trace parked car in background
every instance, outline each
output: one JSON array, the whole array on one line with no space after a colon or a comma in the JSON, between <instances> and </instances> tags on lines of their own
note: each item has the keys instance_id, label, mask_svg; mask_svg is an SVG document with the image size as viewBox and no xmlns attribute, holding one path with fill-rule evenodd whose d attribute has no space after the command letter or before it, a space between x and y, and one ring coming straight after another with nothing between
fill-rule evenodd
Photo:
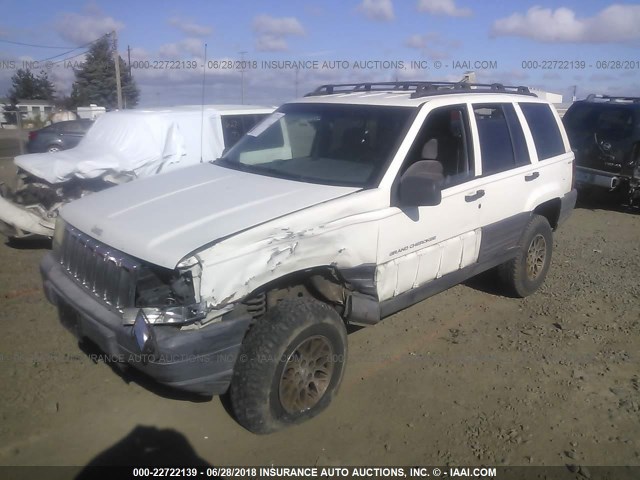
<instances>
[{"instance_id":1,"label":"parked car in background","mask_svg":"<svg viewBox=\"0 0 640 480\"><path fill-rule=\"evenodd\" d=\"M30 236L52 236L58 209L64 204L85 195L136 179L215 159L221 156L224 150L234 144L258 122L272 112L275 108L244 105L213 105L209 106L186 106L156 109L141 109L110 112L99 117L78 144L73 148L52 153L35 153L16 157L14 162L18 168L17 188L11 190L0 183L0 231L12 239ZM77 124L81 121L60 122L66 124Z\"/></svg>"},{"instance_id":2,"label":"parked car in background","mask_svg":"<svg viewBox=\"0 0 640 480\"><path fill-rule=\"evenodd\" d=\"M94 123L90 120L83 119L81 120L66 121L55 123L43 128L29 132L26 148L29 153L57 152L75 147Z\"/></svg>"},{"instance_id":3,"label":"parked car in background","mask_svg":"<svg viewBox=\"0 0 640 480\"><path fill-rule=\"evenodd\" d=\"M602 95L589 95L586 100L575 102L568 110L563 119L571 144L576 156L576 183L579 190L585 191L591 188L603 189L623 194L629 206L638 205L640 201L640 97L618 97Z\"/></svg>"}]
</instances>

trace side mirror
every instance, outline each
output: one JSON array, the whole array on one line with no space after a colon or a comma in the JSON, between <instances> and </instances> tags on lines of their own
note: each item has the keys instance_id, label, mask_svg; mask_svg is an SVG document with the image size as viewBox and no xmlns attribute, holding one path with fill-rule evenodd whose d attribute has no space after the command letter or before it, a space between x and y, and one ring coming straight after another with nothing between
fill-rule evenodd
<instances>
[{"instance_id":1,"label":"side mirror","mask_svg":"<svg viewBox=\"0 0 640 480\"><path fill-rule=\"evenodd\" d=\"M399 189L399 198L401 206L434 206L441 203L441 186L443 178L441 163L433 160L425 160L416 162L409 167L400 178Z\"/></svg>"}]
</instances>

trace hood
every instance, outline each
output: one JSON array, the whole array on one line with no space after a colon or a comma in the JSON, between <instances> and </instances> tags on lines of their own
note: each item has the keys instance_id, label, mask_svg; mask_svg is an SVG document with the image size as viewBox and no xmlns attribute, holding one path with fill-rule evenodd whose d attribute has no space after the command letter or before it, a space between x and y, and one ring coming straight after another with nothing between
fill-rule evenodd
<instances>
[{"instance_id":1,"label":"hood","mask_svg":"<svg viewBox=\"0 0 640 480\"><path fill-rule=\"evenodd\" d=\"M311 184L237 171L212 164L203 164L135 181L86 196L65 206L61 211L62 218L70 224L96 239L137 258L168 268L174 268L182 258L209 243L276 218L359 190L358 188Z\"/></svg>"}]
</instances>

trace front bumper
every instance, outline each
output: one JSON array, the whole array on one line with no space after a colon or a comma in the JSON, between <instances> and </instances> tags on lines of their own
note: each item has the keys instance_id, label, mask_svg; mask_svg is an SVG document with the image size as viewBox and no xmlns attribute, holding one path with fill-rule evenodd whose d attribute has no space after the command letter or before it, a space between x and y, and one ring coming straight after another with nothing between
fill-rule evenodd
<instances>
[{"instance_id":1,"label":"front bumper","mask_svg":"<svg viewBox=\"0 0 640 480\"><path fill-rule=\"evenodd\" d=\"M112 360L127 363L160 383L181 390L207 395L222 394L228 389L242 341L252 318L248 315L221 321L198 329L184 330L171 326L154 326L156 346L153 352L146 354L141 352L133 335L133 327L123 325L120 314L110 309L91 296L71 279L50 252L44 258L40 267L46 296L50 302L60 307L61 313L71 311L73 315L61 314L60 321L80 339L87 338L94 342Z\"/></svg>"},{"instance_id":2,"label":"front bumper","mask_svg":"<svg viewBox=\"0 0 640 480\"><path fill-rule=\"evenodd\" d=\"M23 238L21 237L37 236L52 237L54 230L55 222L38 215L35 211L27 209L10 201L2 195L3 188L0 188L0 232L8 237Z\"/></svg>"}]
</instances>

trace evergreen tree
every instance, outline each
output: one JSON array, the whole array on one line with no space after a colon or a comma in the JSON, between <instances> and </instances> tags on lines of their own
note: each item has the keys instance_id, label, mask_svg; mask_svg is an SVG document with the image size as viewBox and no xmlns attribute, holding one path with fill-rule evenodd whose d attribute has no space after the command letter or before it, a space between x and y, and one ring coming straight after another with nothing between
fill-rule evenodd
<instances>
[{"instance_id":1,"label":"evergreen tree","mask_svg":"<svg viewBox=\"0 0 640 480\"><path fill-rule=\"evenodd\" d=\"M4 104L4 115L8 123L13 124L17 124L18 103L22 100L40 100L53 101L55 97L55 89L46 72L42 71L36 76L28 69L19 69L12 77L12 86L8 92L9 104Z\"/></svg>"},{"instance_id":2,"label":"evergreen tree","mask_svg":"<svg viewBox=\"0 0 640 480\"><path fill-rule=\"evenodd\" d=\"M75 107L93 104L106 107L108 110L117 108L117 89L114 63L113 58L113 48L109 38L105 36L92 45L82 65L78 69L74 69L76 79L72 87L71 102ZM123 103L128 109L137 105L139 97L139 91L133 78L129 76L128 69L123 59L118 56L120 65L120 75Z\"/></svg>"}]
</instances>

